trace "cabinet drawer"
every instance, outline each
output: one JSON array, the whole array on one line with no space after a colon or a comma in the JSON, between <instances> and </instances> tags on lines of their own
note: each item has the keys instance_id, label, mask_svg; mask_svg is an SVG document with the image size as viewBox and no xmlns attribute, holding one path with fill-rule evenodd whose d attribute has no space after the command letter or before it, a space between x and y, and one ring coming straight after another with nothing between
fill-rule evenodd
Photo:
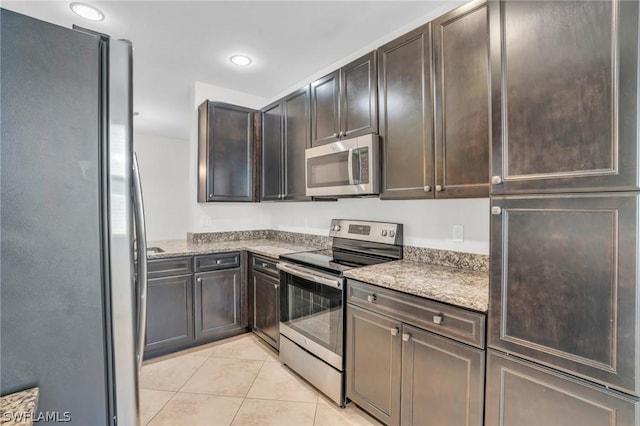
<instances>
[{"instance_id":1,"label":"cabinet drawer","mask_svg":"<svg viewBox=\"0 0 640 426\"><path fill-rule=\"evenodd\" d=\"M233 252L229 253L224 253L211 255L195 256L195 271L200 272L224 269L232 268L240 266L240 252Z\"/></svg>"},{"instance_id":2,"label":"cabinet drawer","mask_svg":"<svg viewBox=\"0 0 640 426\"><path fill-rule=\"evenodd\" d=\"M348 279L348 286L347 301L373 311L385 314L444 336L481 348L485 348L485 315L411 295Z\"/></svg>"},{"instance_id":3,"label":"cabinet drawer","mask_svg":"<svg viewBox=\"0 0 640 426\"><path fill-rule=\"evenodd\" d=\"M252 261L251 265L253 269L273 276L278 278L279 273L276 267L277 261L263 257L252 255Z\"/></svg>"},{"instance_id":4,"label":"cabinet drawer","mask_svg":"<svg viewBox=\"0 0 640 426\"><path fill-rule=\"evenodd\" d=\"M175 258L154 260L150 260L147 262L148 272L148 277L149 279L161 277L189 274L193 272L192 257L182 257L180 258Z\"/></svg>"}]
</instances>

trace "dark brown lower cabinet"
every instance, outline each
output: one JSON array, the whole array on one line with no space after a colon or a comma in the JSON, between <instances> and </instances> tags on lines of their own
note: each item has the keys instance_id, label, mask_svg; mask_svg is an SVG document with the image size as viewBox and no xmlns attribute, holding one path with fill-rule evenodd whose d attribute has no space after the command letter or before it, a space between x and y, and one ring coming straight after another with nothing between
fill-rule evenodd
<instances>
[{"instance_id":1,"label":"dark brown lower cabinet","mask_svg":"<svg viewBox=\"0 0 640 426\"><path fill-rule=\"evenodd\" d=\"M347 309L346 351L347 363L347 397L384 423L390 425L400 425L401 354L402 348L401 337L399 331L402 325L400 321L348 304Z\"/></svg>"},{"instance_id":2,"label":"dark brown lower cabinet","mask_svg":"<svg viewBox=\"0 0 640 426\"><path fill-rule=\"evenodd\" d=\"M484 400L484 351L411 325L397 319L348 303L347 308L346 356L347 360L347 397L359 406L387 425L434 425L482 425ZM416 304L420 304L420 297L415 297ZM374 302L371 309L377 309Z\"/></svg>"},{"instance_id":3,"label":"dark brown lower cabinet","mask_svg":"<svg viewBox=\"0 0 640 426\"><path fill-rule=\"evenodd\" d=\"M487 363L486 408L485 425L490 426L496 425L503 426L554 426L567 425L596 426L607 425L611 426L638 425L640 420L640 409L638 401L622 394L520 359L489 350Z\"/></svg>"},{"instance_id":4,"label":"dark brown lower cabinet","mask_svg":"<svg viewBox=\"0 0 640 426\"><path fill-rule=\"evenodd\" d=\"M484 382L484 362L485 352L403 323L402 332L402 387L401 424L421 426L458 425L482 425Z\"/></svg>"},{"instance_id":5,"label":"dark brown lower cabinet","mask_svg":"<svg viewBox=\"0 0 640 426\"><path fill-rule=\"evenodd\" d=\"M194 337L192 274L149 279L147 295L147 323L146 332L145 355L187 345L193 341Z\"/></svg>"},{"instance_id":6,"label":"dark brown lower cabinet","mask_svg":"<svg viewBox=\"0 0 640 426\"><path fill-rule=\"evenodd\" d=\"M252 275L253 295L253 331L260 337L276 349L279 349L279 278L262 273L254 270Z\"/></svg>"},{"instance_id":7,"label":"dark brown lower cabinet","mask_svg":"<svg viewBox=\"0 0 640 426\"><path fill-rule=\"evenodd\" d=\"M229 269L195 274L195 290L194 294L195 306L195 340L208 340L225 337L236 334L248 326L243 321L241 302L242 290L240 276L240 268Z\"/></svg>"},{"instance_id":8,"label":"dark brown lower cabinet","mask_svg":"<svg viewBox=\"0 0 640 426\"><path fill-rule=\"evenodd\" d=\"M246 276L243 270L247 265L244 252L233 252L206 255L150 260L148 264L149 277L148 282L146 340L144 355L146 359L166 354L200 344L228 337L248 331L247 307L248 303Z\"/></svg>"}]
</instances>

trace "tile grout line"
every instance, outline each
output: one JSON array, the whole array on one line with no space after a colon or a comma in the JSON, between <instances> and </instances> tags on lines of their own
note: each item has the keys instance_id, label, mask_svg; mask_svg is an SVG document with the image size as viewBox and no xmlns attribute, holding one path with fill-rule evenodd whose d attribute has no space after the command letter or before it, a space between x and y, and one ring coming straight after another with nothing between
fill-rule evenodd
<instances>
[{"instance_id":1,"label":"tile grout line","mask_svg":"<svg viewBox=\"0 0 640 426\"><path fill-rule=\"evenodd\" d=\"M254 384L268 357L268 353L262 362L262 364L255 376L254 379L251 384L248 388L247 391L244 396L242 402L238 408L238 409L234 415L234 416L229 424L230 426L234 422L236 418L238 413L239 413L247 398L247 396Z\"/></svg>"},{"instance_id":2,"label":"tile grout line","mask_svg":"<svg viewBox=\"0 0 640 426\"><path fill-rule=\"evenodd\" d=\"M173 394L162 406L149 420L146 424L141 426L146 426L150 424L153 420L167 405L178 393L177 391L175 392L173 392Z\"/></svg>"}]
</instances>

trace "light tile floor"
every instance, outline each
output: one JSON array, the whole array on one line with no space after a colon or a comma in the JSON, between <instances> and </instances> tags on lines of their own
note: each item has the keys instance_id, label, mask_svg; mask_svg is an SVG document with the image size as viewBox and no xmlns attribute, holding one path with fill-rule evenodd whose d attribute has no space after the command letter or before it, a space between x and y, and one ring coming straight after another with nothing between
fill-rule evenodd
<instances>
[{"instance_id":1,"label":"light tile floor","mask_svg":"<svg viewBox=\"0 0 640 426\"><path fill-rule=\"evenodd\" d=\"M304 426L381 425L377 421L352 404L343 410L321 395L311 385L278 361L277 353L252 333L240 336L152 360L144 364L140 377L140 389L142 424L152 426L216 426L220 425L293 426Z\"/></svg>"}]
</instances>

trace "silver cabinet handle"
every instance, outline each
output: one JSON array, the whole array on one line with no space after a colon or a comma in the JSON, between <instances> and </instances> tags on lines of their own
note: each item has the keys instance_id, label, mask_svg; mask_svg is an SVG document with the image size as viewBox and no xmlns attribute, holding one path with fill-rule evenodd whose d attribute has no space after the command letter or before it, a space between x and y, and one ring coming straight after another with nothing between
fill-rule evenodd
<instances>
[{"instance_id":1,"label":"silver cabinet handle","mask_svg":"<svg viewBox=\"0 0 640 426\"><path fill-rule=\"evenodd\" d=\"M408 342L411 338L411 335L408 333L403 333L402 335L402 339L404 342Z\"/></svg>"},{"instance_id":2,"label":"silver cabinet handle","mask_svg":"<svg viewBox=\"0 0 640 426\"><path fill-rule=\"evenodd\" d=\"M216 264L219 265L223 263L223 260L222 259L218 259L217 261L216 259Z\"/></svg>"},{"instance_id":3,"label":"silver cabinet handle","mask_svg":"<svg viewBox=\"0 0 640 426\"><path fill-rule=\"evenodd\" d=\"M268 264L263 262L262 265L262 267L267 268L268 268Z\"/></svg>"},{"instance_id":4,"label":"silver cabinet handle","mask_svg":"<svg viewBox=\"0 0 640 426\"><path fill-rule=\"evenodd\" d=\"M440 325L443 322L444 318L442 314L438 314L433 316L433 323Z\"/></svg>"},{"instance_id":5,"label":"silver cabinet handle","mask_svg":"<svg viewBox=\"0 0 640 426\"><path fill-rule=\"evenodd\" d=\"M491 181L491 183L495 185L502 184L503 182L501 176L492 176Z\"/></svg>"},{"instance_id":6,"label":"silver cabinet handle","mask_svg":"<svg viewBox=\"0 0 640 426\"><path fill-rule=\"evenodd\" d=\"M203 282L202 281L202 277L201 279L200 277L195 280L199 283Z\"/></svg>"},{"instance_id":7,"label":"silver cabinet handle","mask_svg":"<svg viewBox=\"0 0 640 426\"><path fill-rule=\"evenodd\" d=\"M391 328L390 332L392 336L397 336L399 332L399 329L396 327L392 328Z\"/></svg>"},{"instance_id":8,"label":"silver cabinet handle","mask_svg":"<svg viewBox=\"0 0 640 426\"><path fill-rule=\"evenodd\" d=\"M491 209L491 214L494 215L499 215L503 212L502 211L501 207L497 206L493 206Z\"/></svg>"},{"instance_id":9,"label":"silver cabinet handle","mask_svg":"<svg viewBox=\"0 0 640 426\"><path fill-rule=\"evenodd\" d=\"M375 294L370 294L372 295L368 295L367 298L368 302L369 302L373 303L377 301L377 295Z\"/></svg>"},{"instance_id":10,"label":"silver cabinet handle","mask_svg":"<svg viewBox=\"0 0 640 426\"><path fill-rule=\"evenodd\" d=\"M333 137L337 137L335 138L339 137L338 133L335 133L334 131L333 136Z\"/></svg>"},{"instance_id":11,"label":"silver cabinet handle","mask_svg":"<svg viewBox=\"0 0 640 426\"><path fill-rule=\"evenodd\" d=\"M435 192L439 192L443 191L443 189L442 185L436 185L435 190L437 191Z\"/></svg>"},{"instance_id":12,"label":"silver cabinet handle","mask_svg":"<svg viewBox=\"0 0 640 426\"><path fill-rule=\"evenodd\" d=\"M431 192L431 186L430 186L426 185L428 186L424 186L424 192Z\"/></svg>"}]
</instances>

